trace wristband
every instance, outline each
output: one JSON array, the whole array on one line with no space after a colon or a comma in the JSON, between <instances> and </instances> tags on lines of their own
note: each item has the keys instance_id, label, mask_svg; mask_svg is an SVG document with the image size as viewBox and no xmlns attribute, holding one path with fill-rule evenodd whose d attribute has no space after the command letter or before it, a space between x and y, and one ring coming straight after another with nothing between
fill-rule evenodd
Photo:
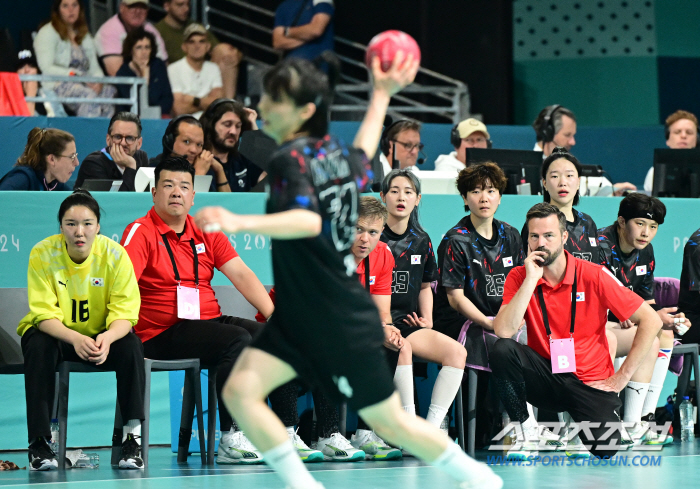
<instances>
[{"instance_id":1,"label":"wristband","mask_svg":"<svg viewBox=\"0 0 700 489\"><path fill-rule=\"evenodd\" d=\"M288 37L289 33L289 31L290 27L285 27L284 32L284 37Z\"/></svg>"},{"instance_id":2,"label":"wristband","mask_svg":"<svg viewBox=\"0 0 700 489\"><path fill-rule=\"evenodd\" d=\"M194 97L193 102L193 106L199 108L201 104L201 99L198 97Z\"/></svg>"},{"instance_id":3,"label":"wristband","mask_svg":"<svg viewBox=\"0 0 700 489\"><path fill-rule=\"evenodd\" d=\"M222 183L217 183L216 185L217 187L221 187L230 184L228 183L230 182L226 181Z\"/></svg>"}]
</instances>

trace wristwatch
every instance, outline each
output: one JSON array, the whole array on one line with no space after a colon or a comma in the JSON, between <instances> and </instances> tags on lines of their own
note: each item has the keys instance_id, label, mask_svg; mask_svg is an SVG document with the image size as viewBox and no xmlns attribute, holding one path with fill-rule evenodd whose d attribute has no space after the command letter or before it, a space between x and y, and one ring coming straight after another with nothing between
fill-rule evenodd
<instances>
[{"instance_id":1,"label":"wristwatch","mask_svg":"<svg viewBox=\"0 0 700 489\"><path fill-rule=\"evenodd\" d=\"M285 26L284 33L284 37L288 37L290 27L288 25L286 28Z\"/></svg>"},{"instance_id":2,"label":"wristwatch","mask_svg":"<svg viewBox=\"0 0 700 489\"><path fill-rule=\"evenodd\" d=\"M193 101L193 105L198 108L200 107L201 103L201 99L198 97L194 97Z\"/></svg>"}]
</instances>

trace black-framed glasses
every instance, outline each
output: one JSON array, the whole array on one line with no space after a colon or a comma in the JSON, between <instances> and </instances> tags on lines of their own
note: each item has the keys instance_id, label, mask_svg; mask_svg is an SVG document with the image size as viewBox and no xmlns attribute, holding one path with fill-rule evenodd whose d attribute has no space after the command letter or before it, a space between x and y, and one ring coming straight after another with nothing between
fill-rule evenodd
<instances>
[{"instance_id":1,"label":"black-framed glasses","mask_svg":"<svg viewBox=\"0 0 700 489\"><path fill-rule=\"evenodd\" d=\"M75 153L68 155L63 155L59 154L55 156L70 158L73 163L78 158L78 154L76 151Z\"/></svg>"},{"instance_id":2,"label":"black-framed glasses","mask_svg":"<svg viewBox=\"0 0 700 489\"><path fill-rule=\"evenodd\" d=\"M138 138L139 137L130 136L126 136L119 134L113 134L109 136L114 142L119 143L124 139L128 144L133 144Z\"/></svg>"},{"instance_id":3,"label":"black-framed glasses","mask_svg":"<svg viewBox=\"0 0 700 489\"><path fill-rule=\"evenodd\" d=\"M397 140L393 140L394 142L399 144L403 146L403 147L406 151L411 152L412 150L417 148L420 151L422 151L424 147L424 143L416 143L418 144L402 142Z\"/></svg>"}]
</instances>

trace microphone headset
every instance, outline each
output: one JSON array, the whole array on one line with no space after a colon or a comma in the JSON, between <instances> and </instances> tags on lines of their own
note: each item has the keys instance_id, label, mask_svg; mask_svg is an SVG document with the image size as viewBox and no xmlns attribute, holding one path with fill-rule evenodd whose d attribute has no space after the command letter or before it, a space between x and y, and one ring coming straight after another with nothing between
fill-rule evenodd
<instances>
[{"instance_id":1,"label":"microphone headset","mask_svg":"<svg viewBox=\"0 0 700 489\"><path fill-rule=\"evenodd\" d=\"M563 106L556 104L555 105L551 105L546 108L542 121L537 130L538 139L544 143L553 141L555 136L555 131L553 117L557 110L558 110Z\"/></svg>"},{"instance_id":2,"label":"microphone headset","mask_svg":"<svg viewBox=\"0 0 700 489\"><path fill-rule=\"evenodd\" d=\"M182 114L172 119L168 125L163 136L162 141L163 153L173 154L175 152L173 148L176 136L175 134L180 123L184 121L189 121L193 124L202 126L199 120L190 114Z\"/></svg>"},{"instance_id":3,"label":"microphone headset","mask_svg":"<svg viewBox=\"0 0 700 489\"><path fill-rule=\"evenodd\" d=\"M393 127L403 123L412 122L408 119L401 119L394 121L390 115L386 115L384 122L385 128L380 139L380 149L383 154L387 155L392 151L392 162L393 160L392 169L400 169L400 163L396 158L396 142L391 148L389 134ZM426 159L426 154L419 148L419 157L416 162L418 164L423 164Z\"/></svg>"},{"instance_id":4,"label":"microphone headset","mask_svg":"<svg viewBox=\"0 0 700 489\"><path fill-rule=\"evenodd\" d=\"M458 126L462 123L461 122L454 125L451 131L450 136L450 142L454 148L459 148L461 144L462 138L458 130ZM487 138L487 149L492 149L492 140Z\"/></svg>"}]
</instances>

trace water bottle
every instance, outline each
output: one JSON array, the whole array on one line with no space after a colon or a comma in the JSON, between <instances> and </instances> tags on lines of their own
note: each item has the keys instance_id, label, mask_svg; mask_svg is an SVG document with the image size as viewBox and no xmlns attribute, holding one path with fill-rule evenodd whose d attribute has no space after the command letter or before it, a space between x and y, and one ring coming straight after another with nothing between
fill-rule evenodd
<instances>
[{"instance_id":1,"label":"water bottle","mask_svg":"<svg viewBox=\"0 0 700 489\"><path fill-rule=\"evenodd\" d=\"M681 436L681 441L690 441L694 439L694 411L692 403L690 401L688 396L685 396L683 401L680 406L680 414Z\"/></svg>"},{"instance_id":2,"label":"water bottle","mask_svg":"<svg viewBox=\"0 0 700 489\"><path fill-rule=\"evenodd\" d=\"M50 427L51 437L51 441L49 445L51 449L54 453L58 454L59 448L59 424L58 419L51 419Z\"/></svg>"}]
</instances>

